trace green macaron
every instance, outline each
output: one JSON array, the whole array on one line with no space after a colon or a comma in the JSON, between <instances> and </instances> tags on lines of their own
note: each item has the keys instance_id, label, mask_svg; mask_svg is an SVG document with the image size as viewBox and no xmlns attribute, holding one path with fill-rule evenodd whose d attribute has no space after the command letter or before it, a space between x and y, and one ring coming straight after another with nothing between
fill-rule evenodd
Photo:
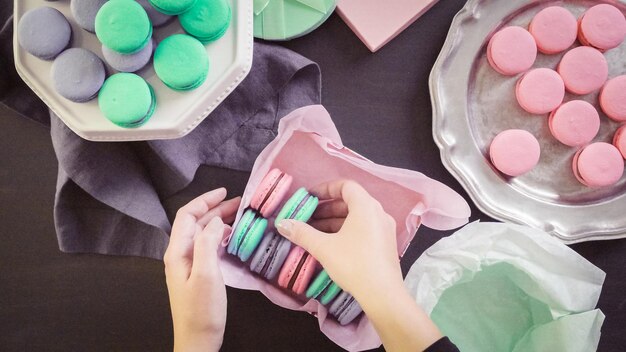
<instances>
[{"instance_id":1,"label":"green macaron","mask_svg":"<svg viewBox=\"0 0 626 352\"><path fill-rule=\"evenodd\" d=\"M178 16L181 25L185 31L205 44L216 40L222 37L227 30L230 24L232 15L230 6L227 0L197 0L196 4L186 12Z\"/></svg>"},{"instance_id":2,"label":"green macaron","mask_svg":"<svg viewBox=\"0 0 626 352\"><path fill-rule=\"evenodd\" d=\"M157 75L165 85L175 90L191 90L196 88L203 84L207 77L209 69L209 60L207 52L202 43L193 37L183 34L175 34L163 40L158 46L154 54L154 68Z\"/></svg>"},{"instance_id":3,"label":"green macaron","mask_svg":"<svg viewBox=\"0 0 626 352\"><path fill-rule=\"evenodd\" d=\"M341 292L341 288L333 282L325 270L322 270L315 279L309 287L306 292L306 297L311 298L318 299L323 305L327 305L329 303Z\"/></svg>"},{"instance_id":4,"label":"green macaron","mask_svg":"<svg viewBox=\"0 0 626 352\"><path fill-rule=\"evenodd\" d=\"M306 222L310 219L318 205L319 199L311 194L304 188L299 188L285 204L275 219L275 225L278 225L281 220L290 219Z\"/></svg>"},{"instance_id":5,"label":"green macaron","mask_svg":"<svg viewBox=\"0 0 626 352\"><path fill-rule=\"evenodd\" d=\"M196 2L196 0L149 0L150 4L156 9L160 12L169 15L178 15L183 13L189 10Z\"/></svg>"},{"instance_id":6,"label":"green macaron","mask_svg":"<svg viewBox=\"0 0 626 352\"><path fill-rule=\"evenodd\" d=\"M137 127L143 125L154 113L156 106L156 98L152 87L141 77L135 74L129 73L118 73L109 77L104 83L98 95L98 102L100 109L106 118L115 124L122 127L129 128Z\"/></svg>"},{"instance_id":7,"label":"green macaron","mask_svg":"<svg viewBox=\"0 0 626 352\"><path fill-rule=\"evenodd\" d=\"M101 7L96 16L95 25L95 30L97 37L102 43L102 44L110 49L123 54L132 54L144 48L150 40L152 35L152 25L146 12L140 4L133 0L110 0Z\"/></svg>"},{"instance_id":8,"label":"green macaron","mask_svg":"<svg viewBox=\"0 0 626 352\"><path fill-rule=\"evenodd\" d=\"M228 253L239 257L244 262L248 260L262 240L264 233L268 225L268 221L251 209L248 209L242 216L235 228L231 239L227 248Z\"/></svg>"}]
</instances>

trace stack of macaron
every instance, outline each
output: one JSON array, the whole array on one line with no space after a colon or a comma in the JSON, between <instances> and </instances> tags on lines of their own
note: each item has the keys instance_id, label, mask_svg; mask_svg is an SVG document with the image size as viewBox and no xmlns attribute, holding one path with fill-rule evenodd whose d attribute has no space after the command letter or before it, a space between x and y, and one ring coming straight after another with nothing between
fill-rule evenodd
<instances>
[{"instance_id":1,"label":"stack of macaron","mask_svg":"<svg viewBox=\"0 0 626 352\"><path fill-rule=\"evenodd\" d=\"M56 92L68 100L78 103L84 103L98 97L98 103L104 116L116 125L126 128L138 127L147 122L156 109L156 96L153 89L141 76L133 73L145 68L153 58L155 71L160 80L169 88L179 91L196 89L205 82L209 71L209 60L205 45L222 37L230 26L231 18L231 9L227 0L71 0L70 8L74 21L87 32L94 34L101 43L102 57L115 72L107 79L107 68L98 54L83 48L71 48L72 28L67 18L55 8L46 6L33 9L24 14L18 23L18 41L25 51L43 60L54 61L51 68L53 85ZM174 15L178 15L181 27L189 34L174 34L157 44L152 37L154 27L164 26L172 21Z\"/></svg>"},{"instance_id":2,"label":"stack of macaron","mask_svg":"<svg viewBox=\"0 0 626 352\"><path fill-rule=\"evenodd\" d=\"M487 47L487 60L494 70L503 75L512 76L520 74L515 90L517 101L522 109L532 114L547 115L549 129L556 140L567 146L580 148L574 157L572 166L575 177L583 184L590 187L601 187L615 184L623 174L624 162L619 153L626 158L626 135L622 132L615 133L614 144L592 142L600 130L600 115L593 105L581 99L564 102L566 92L575 95L584 95L600 91L599 104L603 112L614 121L626 122L626 76L620 76L607 81L609 68L603 53L620 45L626 37L626 19L623 13L613 5L601 4L587 9L578 20L565 8L558 6L547 7L538 12L531 21L527 30L517 26L505 27L493 35ZM489 156L494 167L504 174L513 177L522 175L530 171L539 163L540 149L538 139L528 131L513 129L501 132L493 140L489 148ZM556 68L532 68L539 52L549 56L567 51ZM582 45L571 49L577 39Z\"/></svg>"},{"instance_id":3,"label":"stack of macaron","mask_svg":"<svg viewBox=\"0 0 626 352\"><path fill-rule=\"evenodd\" d=\"M336 317L340 324L345 325L353 321L362 311L357 302L346 292L341 290L320 267L316 259L302 248L293 244L274 230L275 226L284 219L291 219L307 222L312 216L319 202L318 198L304 188L300 188L284 202L293 183L293 176L273 168L264 178L253 195L250 204L236 225L227 248L228 253L237 257L243 262L247 262L251 271L296 295L317 299L324 305L330 305L329 312ZM317 272L317 277L311 282Z\"/></svg>"}]
</instances>

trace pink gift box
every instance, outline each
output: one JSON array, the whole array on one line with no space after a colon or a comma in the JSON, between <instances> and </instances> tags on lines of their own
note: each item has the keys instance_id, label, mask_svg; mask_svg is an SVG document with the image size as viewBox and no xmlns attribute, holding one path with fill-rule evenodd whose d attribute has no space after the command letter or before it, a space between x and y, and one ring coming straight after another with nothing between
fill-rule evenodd
<instances>
[{"instance_id":1,"label":"pink gift box","mask_svg":"<svg viewBox=\"0 0 626 352\"><path fill-rule=\"evenodd\" d=\"M254 192L265 175L273 168L278 168L294 177L289 194L293 194L299 187L309 188L323 182L340 179L352 179L358 182L376 198L397 223L396 229L398 252L403 255L420 224L437 229L452 229L466 224L470 213L470 207L461 196L448 187L418 172L379 165L372 162L343 146L339 134L328 113L322 106L316 105L296 110L281 120L277 138L265 148L257 159L243 195L236 222L249 205ZM226 285L237 288L261 291L272 302L284 308L307 312L317 317L321 331L336 344L349 351L359 351L379 347L381 342L370 321L364 316L345 326L341 326L337 321L328 315L327 307L314 300L307 300L303 297L297 297L252 273L247 263L242 263L237 257L228 255L222 247L219 253L223 277ZM229 238L222 245L227 245Z\"/></svg>"},{"instance_id":2,"label":"pink gift box","mask_svg":"<svg viewBox=\"0 0 626 352\"><path fill-rule=\"evenodd\" d=\"M339 0L337 7L337 12L367 47L373 52L375 52L395 37L410 25L435 4L439 0Z\"/></svg>"}]
</instances>

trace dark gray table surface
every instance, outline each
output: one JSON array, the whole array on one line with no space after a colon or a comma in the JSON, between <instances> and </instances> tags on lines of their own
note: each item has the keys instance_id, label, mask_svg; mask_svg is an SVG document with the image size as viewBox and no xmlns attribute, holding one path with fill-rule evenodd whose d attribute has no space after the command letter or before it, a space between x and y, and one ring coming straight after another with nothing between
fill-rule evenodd
<instances>
[{"instance_id":1,"label":"dark gray table surface","mask_svg":"<svg viewBox=\"0 0 626 352\"><path fill-rule=\"evenodd\" d=\"M167 351L172 349L171 320L162 263L154 260L93 255L67 255L58 251L52 214L57 166L48 130L0 106L0 322L0 351ZM441 0L429 12L376 54L370 53L338 16L334 15L318 31L284 45L319 63L323 74L323 102L333 117L346 145L378 163L420 171L449 185L469 199L459 184L444 168L431 135L431 110L428 83L429 73L443 43L453 16L464 4L464 0ZM320 333L313 317L274 306L259 293L228 288L228 319L223 351L312 351L341 350ZM623 351L626 347L626 239L578 244L572 247L606 272L607 276L599 306L607 316L602 331L599 351ZM203 167L189 188L164 201L171 217L177 208L204 191L226 185L231 195L241 195L247 179L248 173ZM402 262L405 272L422 252L440 238L450 234L422 227ZM472 205L473 219L491 220Z\"/></svg>"}]
</instances>

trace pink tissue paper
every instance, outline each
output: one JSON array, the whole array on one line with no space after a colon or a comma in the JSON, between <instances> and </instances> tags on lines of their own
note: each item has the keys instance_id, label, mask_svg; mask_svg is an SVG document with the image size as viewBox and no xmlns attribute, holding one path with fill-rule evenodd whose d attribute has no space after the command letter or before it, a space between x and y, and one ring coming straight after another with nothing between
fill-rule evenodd
<instances>
[{"instance_id":1,"label":"pink tissue paper","mask_svg":"<svg viewBox=\"0 0 626 352\"><path fill-rule=\"evenodd\" d=\"M351 179L357 181L381 203L386 212L393 216L397 224L398 253L403 254L421 223L433 229L443 230L456 228L467 223L470 213L470 208L464 199L449 187L418 172L378 165L343 146L340 136L327 111L320 104L296 110L281 120L276 139L265 148L256 160L237 215L237 222L250 203L253 193L265 175L274 167L292 175L294 180L289 195L300 187L310 188L323 182L339 179ZM370 321L364 315L345 327L340 325L327 313L327 308L314 300L306 301L289 293L252 273L249 268L236 257L228 255L223 246L219 252L223 276L226 284L231 287L260 291L272 302L284 308L307 312L317 317L321 331L336 344L349 351L367 350L380 346L381 342ZM230 239L226 239L223 243L224 247Z\"/></svg>"},{"instance_id":2,"label":"pink tissue paper","mask_svg":"<svg viewBox=\"0 0 626 352\"><path fill-rule=\"evenodd\" d=\"M367 47L374 53L394 38L434 5L439 0L339 0L337 7L337 12Z\"/></svg>"}]
</instances>

